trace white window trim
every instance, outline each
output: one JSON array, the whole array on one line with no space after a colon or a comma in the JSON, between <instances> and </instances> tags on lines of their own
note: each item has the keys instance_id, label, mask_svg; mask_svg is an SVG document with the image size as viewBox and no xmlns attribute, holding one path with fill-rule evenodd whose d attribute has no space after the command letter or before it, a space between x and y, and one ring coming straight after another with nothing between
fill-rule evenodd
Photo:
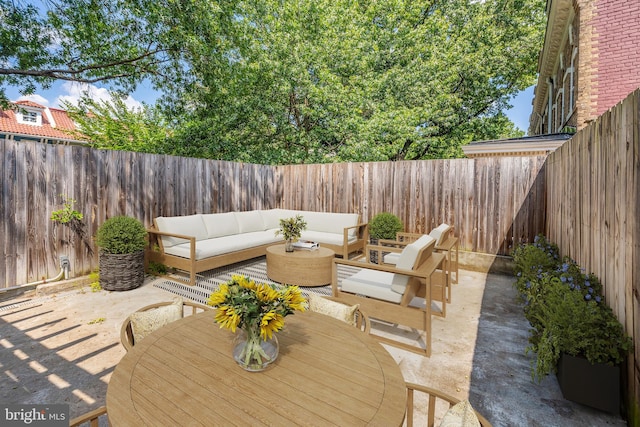
<instances>
[{"instance_id":1,"label":"white window trim","mask_svg":"<svg viewBox=\"0 0 640 427\"><path fill-rule=\"evenodd\" d=\"M564 88L562 88L557 91L554 107L556 110L555 114L556 126L556 131L559 132L564 126L565 115L564 114ZM560 108L557 108L559 104ZM558 118L558 114L561 116Z\"/></svg>"},{"instance_id":2,"label":"white window trim","mask_svg":"<svg viewBox=\"0 0 640 427\"><path fill-rule=\"evenodd\" d=\"M16 116L17 122L21 124L25 124L35 126L42 126L42 114L40 111L36 111L22 107L16 112ZM35 115L35 122L30 120L25 120L25 114Z\"/></svg>"}]
</instances>

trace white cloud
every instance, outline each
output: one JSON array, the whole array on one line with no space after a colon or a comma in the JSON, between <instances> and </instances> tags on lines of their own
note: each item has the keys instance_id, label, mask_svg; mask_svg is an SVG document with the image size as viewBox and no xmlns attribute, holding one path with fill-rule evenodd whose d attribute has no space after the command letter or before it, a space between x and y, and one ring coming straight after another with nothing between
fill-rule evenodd
<instances>
[{"instance_id":1,"label":"white cloud","mask_svg":"<svg viewBox=\"0 0 640 427\"><path fill-rule=\"evenodd\" d=\"M19 96L18 101L26 100L34 102L44 106L48 106L49 105L49 101L47 99L40 95L36 94L31 94L33 95L29 95Z\"/></svg>"},{"instance_id":2,"label":"white cloud","mask_svg":"<svg viewBox=\"0 0 640 427\"><path fill-rule=\"evenodd\" d=\"M67 102L73 105L78 105L79 100L82 96L87 95L93 100L105 102L111 102L112 97L108 90L104 88L99 88L93 85L83 84L72 82L66 82L61 85L61 94L56 98L55 105L61 108L63 102ZM124 101L126 106L131 110L142 109L142 104L129 95Z\"/></svg>"}]
</instances>

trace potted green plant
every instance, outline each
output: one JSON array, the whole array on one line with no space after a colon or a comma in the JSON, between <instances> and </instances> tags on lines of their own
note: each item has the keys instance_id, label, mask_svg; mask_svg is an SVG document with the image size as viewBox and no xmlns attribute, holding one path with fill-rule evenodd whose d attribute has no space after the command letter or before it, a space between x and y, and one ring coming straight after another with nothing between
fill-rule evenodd
<instances>
[{"instance_id":1,"label":"potted green plant","mask_svg":"<svg viewBox=\"0 0 640 427\"><path fill-rule=\"evenodd\" d=\"M294 217L279 219L280 228L275 232L276 236L281 235L285 241L285 248L286 252L294 252L293 243L299 240L302 231L306 229L307 224L302 215L297 215Z\"/></svg>"},{"instance_id":2,"label":"potted green plant","mask_svg":"<svg viewBox=\"0 0 640 427\"><path fill-rule=\"evenodd\" d=\"M147 232L143 224L137 219L126 216L116 216L106 220L97 230L96 239L96 244L99 248L99 278L102 289L114 291L130 290L141 286L144 280L144 250Z\"/></svg>"},{"instance_id":3,"label":"potted green plant","mask_svg":"<svg viewBox=\"0 0 640 427\"><path fill-rule=\"evenodd\" d=\"M533 244L522 245L514 251L516 285L524 302L524 313L531 326L528 350L536 353L535 365L532 365L532 377L539 379L555 371L559 384L565 398L608 412L620 413L620 366L632 347L632 343L602 295L602 286L594 274L585 274L578 264L568 257L560 259L557 246L550 243L542 236L537 236Z\"/></svg>"},{"instance_id":4,"label":"potted green plant","mask_svg":"<svg viewBox=\"0 0 640 427\"><path fill-rule=\"evenodd\" d=\"M394 214L387 212L382 212L375 215L369 222L368 227L370 243L374 245L377 244L379 239L396 239L396 234L404 229L403 224L399 217ZM370 262L377 263L378 252L372 251L369 256L370 256Z\"/></svg>"},{"instance_id":5,"label":"potted green plant","mask_svg":"<svg viewBox=\"0 0 640 427\"><path fill-rule=\"evenodd\" d=\"M369 235L371 239L396 239L396 233L403 230L403 224L399 217L389 212L382 212L375 215L369 222Z\"/></svg>"}]
</instances>

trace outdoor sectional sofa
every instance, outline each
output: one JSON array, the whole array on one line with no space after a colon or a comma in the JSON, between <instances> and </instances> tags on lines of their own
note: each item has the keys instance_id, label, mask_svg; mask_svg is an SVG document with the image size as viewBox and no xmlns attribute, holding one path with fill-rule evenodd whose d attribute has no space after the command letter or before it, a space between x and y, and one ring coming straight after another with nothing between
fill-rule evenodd
<instances>
[{"instance_id":1,"label":"outdoor sectional sofa","mask_svg":"<svg viewBox=\"0 0 640 427\"><path fill-rule=\"evenodd\" d=\"M146 251L146 261L162 264L167 267L188 272L190 279L182 281L190 285L196 284L196 273L265 255L267 246L283 242L282 236L276 236L280 219L302 215L308 226L302 233L301 239L318 242L321 246L334 250L338 256L348 259L349 254L364 250L368 237L368 224L360 222L360 214L350 213L334 213L280 209L260 210L155 218L153 227L148 229L149 241Z\"/></svg>"}]
</instances>

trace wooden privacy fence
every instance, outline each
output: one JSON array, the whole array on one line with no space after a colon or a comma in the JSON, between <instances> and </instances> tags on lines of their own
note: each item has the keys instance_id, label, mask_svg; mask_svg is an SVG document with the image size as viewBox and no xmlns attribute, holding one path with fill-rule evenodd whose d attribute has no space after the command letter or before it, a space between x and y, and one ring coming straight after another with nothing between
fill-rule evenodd
<instances>
[{"instance_id":1,"label":"wooden privacy fence","mask_svg":"<svg viewBox=\"0 0 640 427\"><path fill-rule=\"evenodd\" d=\"M117 215L131 215L150 225L154 217L279 207L338 212L359 212L365 222L380 211L394 212L402 219L408 231L429 231L443 221L454 225L461 242L460 249L493 254L508 254L515 242L530 240L545 228L545 210L544 157L485 158L474 160L445 160L282 166L268 166L94 149L0 140L2 191L0 195L0 243L3 253L0 263L0 286L5 288L53 277L60 271L60 255L69 255L72 276L84 275L97 268L97 252L93 240L98 226L107 218ZM51 213L62 208L62 196L76 201L75 206L84 216L77 231L50 220Z\"/></svg>"},{"instance_id":2,"label":"wooden privacy fence","mask_svg":"<svg viewBox=\"0 0 640 427\"><path fill-rule=\"evenodd\" d=\"M459 237L461 250L494 254L510 254L514 242L527 241L545 229L545 194L544 173L539 173L544 167L544 157L503 157L497 158L417 161L296 165L277 167L281 171L283 190L282 206L311 210L331 210L341 212L358 211L367 222L377 213L385 211L398 215L405 226L406 231L427 233L444 221L455 226L455 234Z\"/></svg>"},{"instance_id":3,"label":"wooden privacy fence","mask_svg":"<svg viewBox=\"0 0 640 427\"><path fill-rule=\"evenodd\" d=\"M636 410L640 410L640 347L637 343L640 339L640 231L638 217L640 213L640 118L639 114L640 90L636 90L626 99L601 116L588 127L580 131L559 149L548 156L546 171L547 178L548 208L547 234L551 240L557 243L563 255L568 255L589 271L598 276L602 282L607 302L635 342L635 351L628 362L629 386L629 396L635 398Z\"/></svg>"}]
</instances>

